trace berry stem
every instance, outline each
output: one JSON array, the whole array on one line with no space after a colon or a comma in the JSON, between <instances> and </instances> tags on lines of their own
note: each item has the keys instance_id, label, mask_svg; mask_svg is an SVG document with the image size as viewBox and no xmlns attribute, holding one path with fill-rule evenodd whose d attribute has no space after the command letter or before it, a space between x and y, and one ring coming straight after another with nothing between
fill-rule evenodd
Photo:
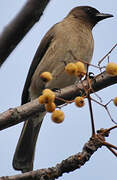
<instances>
[{"instance_id":1,"label":"berry stem","mask_svg":"<svg viewBox=\"0 0 117 180\"><path fill-rule=\"evenodd\" d=\"M87 95L88 99L89 107L91 119L92 131L92 136L96 135L95 134L95 128L93 114L91 101L90 94L88 92L88 97Z\"/></svg>"}]
</instances>

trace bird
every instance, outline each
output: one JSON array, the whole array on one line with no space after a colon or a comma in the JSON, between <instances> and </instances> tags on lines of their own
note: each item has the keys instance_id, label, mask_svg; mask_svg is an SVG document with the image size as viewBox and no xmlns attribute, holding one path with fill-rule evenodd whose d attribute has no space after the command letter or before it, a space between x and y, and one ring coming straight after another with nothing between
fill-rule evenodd
<instances>
[{"instance_id":1,"label":"bird","mask_svg":"<svg viewBox=\"0 0 117 180\"><path fill-rule=\"evenodd\" d=\"M45 88L53 89L55 88L59 89L74 84L76 80L76 76L69 76L65 71L65 64L68 64L70 62L77 62L73 55L78 59L80 59L90 64L93 55L94 47L94 41L93 37L92 32L93 27L100 21L107 18L113 17L113 15L111 14L100 13L97 9L89 6L79 6L72 9L64 19L60 22L56 24L46 33L41 42L37 50L32 62L27 76L22 95L22 105L39 97L42 93ZM14 155L13 160L13 167L15 170L19 170L23 173L33 170L33 166L35 151L36 144L38 135L46 112L40 112L36 118L25 121ZM50 82L44 83L40 77L41 73L46 71L52 73L53 78Z\"/></svg>"}]
</instances>

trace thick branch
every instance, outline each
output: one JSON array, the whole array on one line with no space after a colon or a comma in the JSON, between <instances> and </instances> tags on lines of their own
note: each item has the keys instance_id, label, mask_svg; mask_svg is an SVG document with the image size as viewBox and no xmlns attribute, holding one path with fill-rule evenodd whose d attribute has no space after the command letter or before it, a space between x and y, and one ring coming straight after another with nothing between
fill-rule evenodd
<instances>
[{"instance_id":1,"label":"thick branch","mask_svg":"<svg viewBox=\"0 0 117 180\"><path fill-rule=\"evenodd\" d=\"M61 176L65 173L68 173L73 171L79 168L85 164L91 157L94 152L103 145L99 139L98 137L99 135L101 139L105 140L104 135L105 137L105 134L99 133L95 137L91 138L90 139L84 146L82 150L82 152L76 154L64 160L60 163L58 164L54 167L49 168L45 169L35 170L37 171L32 171L27 173L15 175L13 176L1 177L0 180L22 180L26 179L35 180L35 179L42 180L53 180Z\"/></svg>"},{"instance_id":2,"label":"thick branch","mask_svg":"<svg viewBox=\"0 0 117 180\"><path fill-rule=\"evenodd\" d=\"M24 121L29 120L39 115L37 114L45 110L43 105L41 105L38 103L38 99L37 99L33 101L23 105L16 108L12 108L0 114L0 130L2 130L11 126L15 125ZM67 100L72 100L77 96L81 95L84 91L84 86L86 90L87 88L88 90L88 84L87 80L84 80L83 83L79 83L65 88L56 93L56 96ZM117 76L114 77L108 76L106 72L102 72L104 73L98 75L92 80L92 84L93 92L90 93L92 93L103 89L107 87L117 83ZM56 99L56 105L60 105L64 104L64 102Z\"/></svg>"},{"instance_id":3,"label":"thick branch","mask_svg":"<svg viewBox=\"0 0 117 180\"><path fill-rule=\"evenodd\" d=\"M27 2L25 5L16 17L12 21L4 30L0 36L0 67L4 62L5 60L14 49L17 45L23 38L26 34L31 28L40 18L43 13L44 10L46 6L49 2L51 0L43 0L45 1L39 0L27 0Z\"/></svg>"}]
</instances>

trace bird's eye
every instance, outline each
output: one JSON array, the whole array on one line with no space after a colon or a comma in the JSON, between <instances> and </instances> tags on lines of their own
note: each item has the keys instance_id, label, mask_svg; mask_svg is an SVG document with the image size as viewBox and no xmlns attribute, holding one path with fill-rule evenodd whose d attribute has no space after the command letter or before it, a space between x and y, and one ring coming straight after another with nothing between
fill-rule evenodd
<instances>
[{"instance_id":1,"label":"bird's eye","mask_svg":"<svg viewBox=\"0 0 117 180\"><path fill-rule=\"evenodd\" d=\"M91 8L88 8L86 9L87 13L91 13Z\"/></svg>"},{"instance_id":2,"label":"bird's eye","mask_svg":"<svg viewBox=\"0 0 117 180\"><path fill-rule=\"evenodd\" d=\"M87 7L85 12L86 12L87 15L91 17L97 13L97 11L93 8Z\"/></svg>"},{"instance_id":3,"label":"bird's eye","mask_svg":"<svg viewBox=\"0 0 117 180\"><path fill-rule=\"evenodd\" d=\"M90 11L90 8L87 8L87 11Z\"/></svg>"}]
</instances>

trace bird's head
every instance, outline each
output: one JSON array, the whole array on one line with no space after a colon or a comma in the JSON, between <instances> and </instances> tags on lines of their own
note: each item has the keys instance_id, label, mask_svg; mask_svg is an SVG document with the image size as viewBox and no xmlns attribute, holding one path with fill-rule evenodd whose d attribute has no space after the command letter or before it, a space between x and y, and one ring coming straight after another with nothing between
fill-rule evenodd
<instances>
[{"instance_id":1,"label":"bird's head","mask_svg":"<svg viewBox=\"0 0 117 180\"><path fill-rule=\"evenodd\" d=\"M89 23L92 27L92 28L100 21L107 18L113 17L113 15L111 14L100 13L98 10L92 7L88 6L81 6L77 7L71 10L69 14L69 15L73 15L75 18L80 19L86 22L87 23Z\"/></svg>"}]
</instances>

